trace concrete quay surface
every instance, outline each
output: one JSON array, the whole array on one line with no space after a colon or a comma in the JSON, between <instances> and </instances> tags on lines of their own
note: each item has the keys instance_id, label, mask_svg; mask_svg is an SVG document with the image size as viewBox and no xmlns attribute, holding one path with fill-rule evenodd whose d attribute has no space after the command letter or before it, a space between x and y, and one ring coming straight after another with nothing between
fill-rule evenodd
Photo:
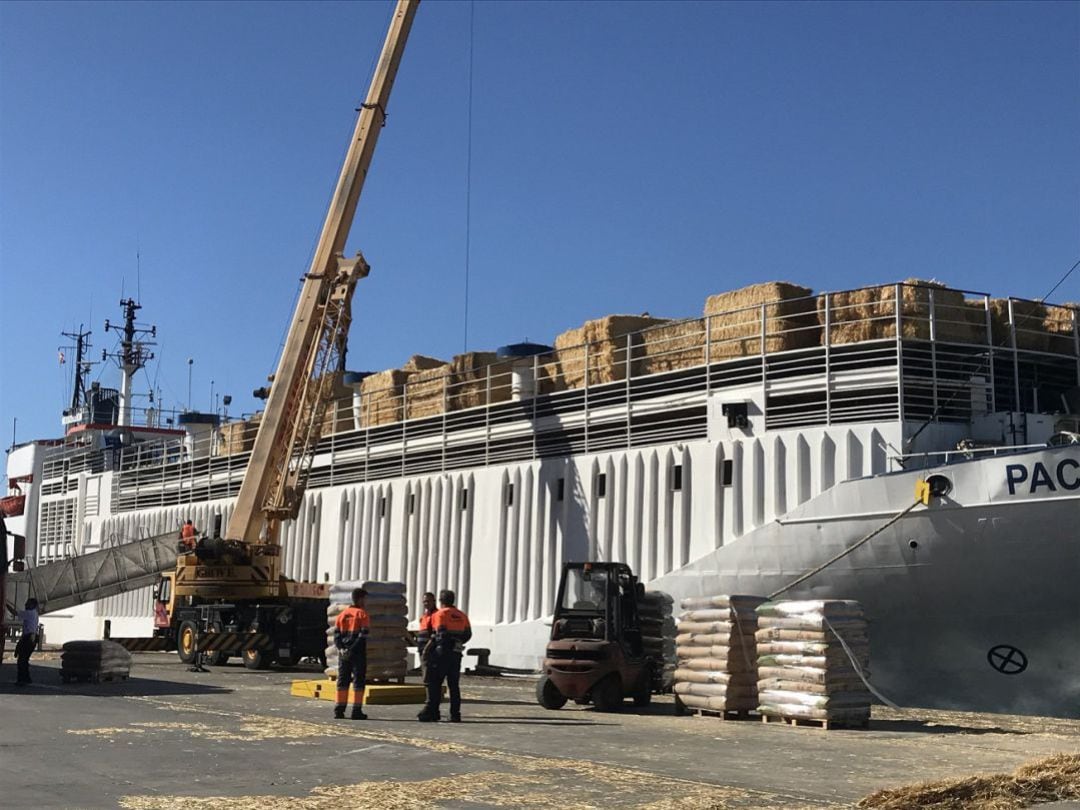
<instances>
[{"instance_id":1,"label":"concrete quay surface","mask_svg":"<svg viewBox=\"0 0 1080 810\"><path fill-rule=\"evenodd\" d=\"M536 807L582 808L644 807L656 809L844 807L879 788L978 773L1011 771L1022 762L1056 753L1080 753L1080 721L875 707L870 730L831 730L674 715L671 697L658 697L651 707L606 714L571 703L561 711L547 711L536 704L531 680L463 677L464 723L418 724L415 705L369 706L367 721L333 720L331 703L290 696L292 679L321 677L313 667L252 673L236 662L193 674L171 654L136 653L129 681L93 685L60 683L57 654L36 655L32 687L14 687L14 666L6 660L0 678L0 804L6 808L257 808L282 809Z\"/></svg>"}]
</instances>

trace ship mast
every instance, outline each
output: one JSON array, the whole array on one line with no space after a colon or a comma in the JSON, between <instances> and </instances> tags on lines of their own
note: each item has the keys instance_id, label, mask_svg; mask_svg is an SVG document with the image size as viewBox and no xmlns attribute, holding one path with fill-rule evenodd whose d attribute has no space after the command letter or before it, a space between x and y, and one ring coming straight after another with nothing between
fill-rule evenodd
<instances>
[{"instance_id":1,"label":"ship mast","mask_svg":"<svg viewBox=\"0 0 1080 810\"><path fill-rule=\"evenodd\" d=\"M152 352L146 350L155 343L145 340L147 336L156 338L156 326L152 325L147 327L137 325L135 321L136 313L142 306L129 297L119 302L124 311L124 321L123 326L112 324L106 319L105 326L106 333L111 330L121 333L120 351L112 353L103 351L101 359L113 358L121 370L121 382L118 425L129 427L132 423L132 386L135 373L155 357Z\"/></svg>"},{"instance_id":2,"label":"ship mast","mask_svg":"<svg viewBox=\"0 0 1080 810\"><path fill-rule=\"evenodd\" d=\"M81 323L78 332L61 332L61 336L70 338L75 341L75 349L76 355L74 373L74 382L71 406L67 414L75 416L83 405L88 404L86 385L86 377L93 363L85 360L86 352L89 347L89 338L92 333L88 331L84 331ZM63 362L63 356L61 351L61 362Z\"/></svg>"}]
</instances>

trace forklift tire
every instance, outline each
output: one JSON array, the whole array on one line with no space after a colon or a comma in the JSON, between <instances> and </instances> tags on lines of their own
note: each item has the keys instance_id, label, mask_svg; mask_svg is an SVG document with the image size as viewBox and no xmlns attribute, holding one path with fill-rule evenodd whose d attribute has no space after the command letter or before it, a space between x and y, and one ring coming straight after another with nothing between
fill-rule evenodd
<instances>
[{"instance_id":1,"label":"forklift tire","mask_svg":"<svg viewBox=\"0 0 1080 810\"><path fill-rule=\"evenodd\" d=\"M197 631L195 622L187 620L181 623L177 636L177 650L180 661L185 664L192 664L195 660L198 654L196 649Z\"/></svg>"},{"instance_id":2,"label":"forklift tire","mask_svg":"<svg viewBox=\"0 0 1080 810\"><path fill-rule=\"evenodd\" d=\"M265 670L270 668L272 661L270 654L265 651L256 649L243 651L241 657L245 667L252 670Z\"/></svg>"},{"instance_id":3,"label":"forklift tire","mask_svg":"<svg viewBox=\"0 0 1080 810\"><path fill-rule=\"evenodd\" d=\"M652 677L644 679L642 685L638 689L633 696L633 703L635 707L646 707L650 705L652 696Z\"/></svg>"},{"instance_id":4,"label":"forklift tire","mask_svg":"<svg viewBox=\"0 0 1080 810\"><path fill-rule=\"evenodd\" d=\"M221 651L215 651L206 655L206 663L212 666L224 666L227 662L229 658L229 654Z\"/></svg>"},{"instance_id":5,"label":"forklift tire","mask_svg":"<svg viewBox=\"0 0 1080 810\"><path fill-rule=\"evenodd\" d=\"M539 704L546 709L553 710L561 709L567 702L567 697L561 693L548 677L544 676L536 683L536 695Z\"/></svg>"},{"instance_id":6,"label":"forklift tire","mask_svg":"<svg viewBox=\"0 0 1080 810\"><path fill-rule=\"evenodd\" d=\"M612 712L618 710L623 702L622 685L618 674L612 673L594 686L592 690L592 701L597 711L604 712Z\"/></svg>"}]
</instances>

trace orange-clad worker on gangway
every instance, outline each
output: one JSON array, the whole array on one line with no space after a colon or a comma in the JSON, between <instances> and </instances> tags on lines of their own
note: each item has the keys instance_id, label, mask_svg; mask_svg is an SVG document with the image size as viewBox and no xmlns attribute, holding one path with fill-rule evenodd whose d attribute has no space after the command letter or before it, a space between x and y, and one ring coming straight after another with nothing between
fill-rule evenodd
<instances>
[{"instance_id":1,"label":"orange-clad worker on gangway","mask_svg":"<svg viewBox=\"0 0 1080 810\"><path fill-rule=\"evenodd\" d=\"M187 519L182 526L180 534L180 541L185 550L193 550L196 545L196 530L191 519Z\"/></svg>"},{"instance_id":2,"label":"orange-clad worker on gangway","mask_svg":"<svg viewBox=\"0 0 1080 810\"><path fill-rule=\"evenodd\" d=\"M450 590L441 590L439 597L440 608L432 618L432 636L425 649L426 664L424 677L427 696L426 705L417 718L422 722L437 722L440 718L441 691L443 682L447 683L450 695L450 722L461 722L460 670L464 646L472 636L470 621L466 614L454 606L455 594Z\"/></svg>"},{"instance_id":3,"label":"orange-clad worker on gangway","mask_svg":"<svg viewBox=\"0 0 1080 810\"><path fill-rule=\"evenodd\" d=\"M351 719L363 720L368 718L363 711L367 658L366 642L370 627L370 618L365 608L367 592L362 588L354 588L351 594L352 604L344 609L337 617L335 623L334 644L338 651L338 669L334 718L343 719L349 700L349 691L351 683L353 704Z\"/></svg>"}]
</instances>

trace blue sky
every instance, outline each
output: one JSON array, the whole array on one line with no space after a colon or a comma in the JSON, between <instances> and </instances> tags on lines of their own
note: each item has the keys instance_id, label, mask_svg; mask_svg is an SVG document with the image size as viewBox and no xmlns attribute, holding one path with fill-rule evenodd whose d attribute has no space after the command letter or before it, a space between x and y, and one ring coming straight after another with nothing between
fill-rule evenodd
<instances>
[{"instance_id":1,"label":"blue sky","mask_svg":"<svg viewBox=\"0 0 1080 810\"><path fill-rule=\"evenodd\" d=\"M698 316L707 294L780 278L824 290L921 277L994 294L1041 297L1080 256L1080 3L475 3L468 349L487 349L526 338L543 342L588 318L619 312ZM186 404L188 357L192 357L195 407L208 407L210 389L234 395L233 413L256 408L250 394L274 368L301 274L305 272L391 10L391 3L0 3L0 359L0 441L7 446L17 416L19 440L58 435L71 366L57 366L60 332L82 323L93 329L94 352L114 347L101 322L120 319L120 295L140 294L146 320L158 324L160 362L149 369L169 406ZM368 370L398 366L415 352L448 358L466 346L464 299L469 3L425 2L418 13L350 240L374 268L357 292L348 366ZM1080 273L1074 273L1054 299L1080 299ZM93 377L116 385L116 369L98 366Z\"/></svg>"}]
</instances>

